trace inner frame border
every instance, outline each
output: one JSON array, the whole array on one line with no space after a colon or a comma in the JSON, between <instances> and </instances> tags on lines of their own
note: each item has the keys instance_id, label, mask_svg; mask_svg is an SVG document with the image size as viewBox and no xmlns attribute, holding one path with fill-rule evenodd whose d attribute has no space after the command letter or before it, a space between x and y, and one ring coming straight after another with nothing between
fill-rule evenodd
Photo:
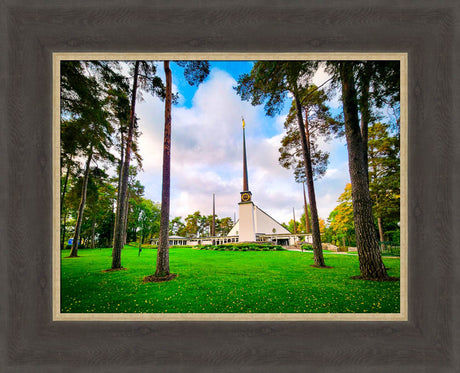
<instances>
[{"instance_id":1,"label":"inner frame border","mask_svg":"<svg viewBox=\"0 0 460 373\"><path fill-rule=\"evenodd\" d=\"M53 114L52 137L53 196L52 278L52 321L58 321L403 321L408 321L408 162L408 53L218 53L131 53L67 52L63 53L57 52L52 54L53 76ZM60 210L59 206L60 170L60 62L66 60L188 60L321 60L400 60L400 177L401 203L400 282L400 313L258 313L113 313L61 313L61 268L60 264L61 258L59 247L60 239Z\"/></svg>"}]
</instances>

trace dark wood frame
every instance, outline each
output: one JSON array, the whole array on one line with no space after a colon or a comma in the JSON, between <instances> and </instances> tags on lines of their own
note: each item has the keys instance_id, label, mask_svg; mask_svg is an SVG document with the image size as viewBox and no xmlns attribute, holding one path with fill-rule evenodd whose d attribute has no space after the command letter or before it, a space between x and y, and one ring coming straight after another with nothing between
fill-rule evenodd
<instances>
[{"instance_id":1,"label":"dark wood frame","mask_svg":"<svg viewBox=\"0 0 460 373\"><path fill-rule=\"evenodd\" d=\"M199 372L240 371L288 372L321 371L418 372L422 371L455 372L460 370L459 279L459 199L458 192L460 93L460 62L459 49L460 5L457 0L427 1L399 1L397 8L377 1L321 2L312 0L287 2L206 0L195 3L186 0L154 1L39 1L5 0L0 3L1 88L0 92L1 118L0 244L1 344L0 370L8 372L121 371L149 372L153 370ZM52 52L109 52L407 52L409 56L409 209L409 322L52 322L52 315L52 115Z\"/></svg>"}]
</instances>

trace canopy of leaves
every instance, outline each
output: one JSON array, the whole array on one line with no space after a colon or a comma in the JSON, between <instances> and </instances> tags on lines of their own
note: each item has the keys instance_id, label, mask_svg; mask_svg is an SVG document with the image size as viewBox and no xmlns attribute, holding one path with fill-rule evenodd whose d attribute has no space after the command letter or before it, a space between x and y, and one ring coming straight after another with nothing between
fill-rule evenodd
<instances>
[{"instance_id":1,"label":"canopy of leaves","mask_svg":"<svg viewBox=\"0 0 460 373\"><path fill-rule=\"evenodd\" d=\"M369 129L369 140L368 144L369 152L369 186L371 197L373 201L373 211L375 216L381 218L389 230L397 229L397 224L400 220L400 168L399 145L399 135L390 135L390 125L377 122L372 125Z\"/></svg>"},{"instance_id":2,"label":"canopy of leaves","mask_svg":"<svg viewBox=\"0 0 460 373\"><path fill-rule=\"evenodd\" d=\"M307 86L310 79L314 74L317 64L315 61L257 61L254 65L250 73L241 75L238 80L238 84L235 88L243 100L249 101L253 105L265 104L265 111L268 116L273 116L280 113L284 106L288 93L297 94L301 88Z\"/></svg>"},{"instance_id":3,"label":"canopy of leaves","mask_svg":"<svg viewBox=\"0 0 460 373\"><path fill-rule=\"evenodd\" d=\"M209 61L175 61L178 65L184 68L184 76L188 83L193 86L198 85L205 80L208 75L210 71L209 69L210 65L209 66Z\"/></svg>"},{"instance_id":4,"label":"canopy of leaves","mask_svg":"<svg viewBox=\"0 0 460 373\"><path fill-rule=\"evenodd\" d=\"M334 136L339 136L343 134L343 125L338 118L333 118L327 105L328 96L324 90L319 90L316 86L312 85L300 91L303 108L305 112L305 126L311 155L313 174L316 180L324 175L326 171L330 154L321 149L319 140L328 141ZM279 162L285 168L290 168L294 169L295 181L302 182L306 180L303 153L297 119L295 102L293 102L284 124L286 132L281 141L280 154Z\"/></svg>"},{"instance_id":5,"label":"canopy of leaves","mask_svg":"<svg viewBox=\"0 0 460 373\"><path fill-rule=\"evenodd\" d=\"M355 240L354 233L354 224L352 200L351 187L351 183L348 183L345 188L344 192L339 197L337 201L339 204L330 214L328 220L329 225L328 230L328 241L339 241L341 245L344 237L349 242Z\"/></svg>"}]
</instances>

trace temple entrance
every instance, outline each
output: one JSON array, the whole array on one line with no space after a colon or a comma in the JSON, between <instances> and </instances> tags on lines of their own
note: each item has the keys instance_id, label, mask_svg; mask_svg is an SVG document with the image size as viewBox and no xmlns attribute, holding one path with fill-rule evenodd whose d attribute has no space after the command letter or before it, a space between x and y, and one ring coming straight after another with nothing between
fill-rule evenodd
<instances>
[{"instance_id":1,"label":"temple entrance","mask_svg":"<svg viewBox=\"0 0 460 373\"><path fill-rule=\"evenodd\" d=\"M277 245L285 246L289 246L289 239L281 238L279 239L277 239L276 242Z\"/></svg>"}]
</instances>

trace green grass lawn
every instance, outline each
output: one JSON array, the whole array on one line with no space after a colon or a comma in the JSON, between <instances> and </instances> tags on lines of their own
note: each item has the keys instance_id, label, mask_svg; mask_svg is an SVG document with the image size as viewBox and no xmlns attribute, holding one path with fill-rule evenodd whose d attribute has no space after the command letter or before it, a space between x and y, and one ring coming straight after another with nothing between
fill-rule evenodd
<instances>
[{"instance_id":1,"label":"green grass lawn","mask_svg":"<svg viewBox=\"0 0 460 373\"><path fill-rule=\"evenodd\" d=\"M61 271L61 313L68 313L279 313L398 313L400 302L400 281L384 282L354 280L349 278L360 274L357 255L325 254L326 265L334 267L328 270L310 267L314 262L312 253L284 251L272 252L234 252L199 250L187 248L170 249L170 263L171 271L178 274L177 278L169 282L143 283L143 278L155 272L156 249L144 249L139 258L137 248L126 246L122 253L122 264L127 270L111 272L102 272L111 267L111 249L79 250L79 258L67 258L69 250L62 250ZM390 276L400 277L400 258L388 258L384 259Z\"/></svg>"}]
</instances>

